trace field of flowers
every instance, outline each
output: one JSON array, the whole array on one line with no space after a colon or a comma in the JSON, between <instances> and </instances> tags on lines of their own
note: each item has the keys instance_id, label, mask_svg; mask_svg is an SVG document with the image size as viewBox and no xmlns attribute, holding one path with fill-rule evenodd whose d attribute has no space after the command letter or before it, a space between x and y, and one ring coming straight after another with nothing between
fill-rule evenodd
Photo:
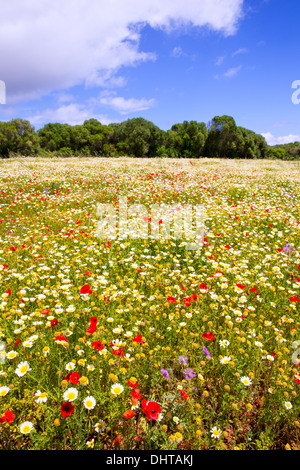
<instances>
[{"instance_id":1,"label":"field of flowers","mask_svg":"<svg viewBox=\"0 0 300 470\"><path fill-rule=\"evenodd\" d=\"M78 450L83 449L195 449L258 450L300 449L300 392L300 303L300 237L299 166L294 162L251 161L71 158L67 159L15 158L0 161L0 449ZM204 244L198 251L186 250L186 238L153 238L141 239L137 237L102 239L97 234L97 203L114 204L117 213L120 196L127 197L127 204L191 204L206 207Z\"/></svg>"}]
</instances>

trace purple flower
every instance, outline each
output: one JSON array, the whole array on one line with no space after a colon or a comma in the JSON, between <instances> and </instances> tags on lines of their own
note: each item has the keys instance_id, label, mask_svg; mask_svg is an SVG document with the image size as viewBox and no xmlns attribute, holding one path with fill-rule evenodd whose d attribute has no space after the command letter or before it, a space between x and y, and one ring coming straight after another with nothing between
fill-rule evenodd
<instances>
[{"instance_id":1,"label":"purple flower","mask_svg":"<svg viewBox=\"0 0 300 470\"><path fill-rule=\"evenodd\" d=\"M196 376L196 375L195 371L191 368L187 368L189 369L186 369L183 373L186 380L192 380L192 378Z\"/></svg>"},{"instance_id":2,"label":"purple flower","mask_svg":"<svg viewBox=\"0 0 300 470\"><path fill-rule=\"evenodd\" d=\"M161 369L161 372L164 377L168 380L170 379L168 378L170 378L168 373L166 369Z\"/></svg>"},{"instance_id":3,"label":"purple flower","mask_svg":"<svg viewBox=\"0 0 300 470\"><path fill-rule=\"evenodd\" d=\"M186 356L182 355L180 356L179 357L178 361L180 364L187 365L188 359Z\"/></svg>"},{"instance_id":4,"label":"purple flower","mask_svg":"<svg viewBox=\"0 0 300 470\"><path fill-rule=\"evenodd\" d=\"M202 348L204 352L209 359L211 358L211 355L208 350L204 347Z\"/></svg>"},{"instance_id":5,"label":"purple flower","mask_svg":"<svg viewBox=\"0 0 300 470\"><path fill-rule=\"evenodd\" d=\"M291 246L288 242L283 249L284 252L289 252L291 247Z\"/></svg>"}]
</instances>

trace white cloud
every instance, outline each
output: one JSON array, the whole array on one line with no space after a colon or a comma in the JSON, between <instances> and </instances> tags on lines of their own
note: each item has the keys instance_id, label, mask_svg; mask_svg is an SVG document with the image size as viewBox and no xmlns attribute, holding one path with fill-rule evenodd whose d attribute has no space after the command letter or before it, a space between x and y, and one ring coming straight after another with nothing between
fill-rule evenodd
<instances>
[{"instance_id":1,"label":"white cloud","mask_svg":"<svg viewBox=\"0 0 300 470\"><path fill-rule=\"evenodd\" d=\"M216 61L216 65L219 66L222 64L226 57L227 56L222 56L218 57Z\"/></svg>"},{"instance_id":2,"label":"white cloud","mask_svg":"<svg viewBox=\"0 0 300 470\"><path fill-rule=\"evenodd\" d=\"M291 134L286 136L276 137L271 134L273 133L268 132L266 133L262 133L261 135L265 138L267 143L272 146L274 145L291 143L298 142L300 142L300 135L295 135Z\"/></svg>"},{"instance_id":3,"label":"white cloud","mask_svg":"<svg viewBox=\"0 0 300 470\"><path fill-rule=\"evenodd\" d=\"M183 51L181 47L179 46L177 47L175 47L172 52L172 56L175 58L179 58L183 55Z\"/></svg>"},{"instance_id":4,"label":"white cloud","mask_svg":"<svg viewBox=\"0 0 300 470\"><path fill-rule=\"evenodd\" d=\"M239 48L239 49L235 51L232 55L232 57L235 57L237 55L248 52L249 51L245 48Z\"/></svg>"},{"instance_id":5,"label":"white cloud","mask_svg":"<svg viewBox=\"0 0 300 470\"><path fill-rule=\"evenodd\" d=\"M231 68L224 73L223 76L223 77L227 78L231 78L233 77L241 70L242 66L236 66L238 67Z\"/></svg>"},{"instance_id":6,"label":"white cloud","mask_svg":"<svg viewBox=\"0 0 300 470\"><path fill-rule=\"evenodd\" d=\"M234 34L242 14L243 0L167 0L111 0L107 1L91 0L12 0L1 3L0 33L1 79L5 81L7 88L7 104L11 105L24 100L37 99L44 95L84 83L88 86L120 86L124 84L124 77L117 75L123 66L134 66L144 61L155 60L155 53L140 51L140 40L143 27L147 24L154 28L158 28L168 32L177 28L206 27L227 35Z\"/></svg>"},{"instance_id":7,"label":"white cloud","mask_svg":"<svg viewBox=\"0 0 300 470\"><path fill-rule=\"evenodd\" d=\"M139 99L132 98L128 99L118 96L105 96L100 99L100 103L119 112L121 114L127 114L139 111L146 110L155 106L156 102L153 98L148 100L143 98Z\"/></svg>"},{"instance_id":8,"label":"white cloud","mask_svg":"<svg viewBox=\"0 0 300 470\"><path fill-rule=\"evenodd\" d=\"M49 122L56 123L67 123L71 125L81 125L84 121L92 118L96 119L103 124L106 125L113 121L102 115L95 113L92 108L86 105L75 103L71 103L69 104L60 106L60 107L53 109L50 108L39 111L32 115L27 118L31 124L37 127L43 126L44 124Z\"/></svg>"}]
</instances>

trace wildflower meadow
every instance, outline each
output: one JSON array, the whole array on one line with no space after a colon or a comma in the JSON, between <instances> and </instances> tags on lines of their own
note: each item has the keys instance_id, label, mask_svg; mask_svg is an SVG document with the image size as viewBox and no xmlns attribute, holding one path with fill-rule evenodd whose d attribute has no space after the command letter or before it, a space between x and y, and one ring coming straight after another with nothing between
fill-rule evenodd
<instances>
[{"instance_id":1,"label":"wildflower meadow","mask_svg":"<svg viewBox=\"0 0 300 470\"><path fill-rule=\"evenodd\" d=\"M296 162L205 159L62 158L19 157L0 161L0 450L264 450L300 449L299 395L300 391L300 252L299 167ZM159 219L158 237L151 232L151 205L167 204L169 208L200 206L205 210L203 237L198 249L187 249L187 232L176 238L171 229L169 235L164 237L165 218ZM126 198L128 211L138 205L150 213L142 218L148 225L148 236L139 237L137 218L132 210L123 237L99 237L98 204L109 204L115 211L114 228L119 229L119 198Z\"/></svg>"}]
</instances>

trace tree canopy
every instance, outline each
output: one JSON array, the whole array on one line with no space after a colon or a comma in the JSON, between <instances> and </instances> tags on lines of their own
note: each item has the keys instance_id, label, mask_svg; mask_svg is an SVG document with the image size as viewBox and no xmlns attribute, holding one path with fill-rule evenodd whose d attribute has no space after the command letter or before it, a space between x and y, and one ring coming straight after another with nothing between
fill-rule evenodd
<instances>
[{"instance_id":1,"label":"tree canopy","mask_svg":"<svg viewBox=\"0 0 300 470\"><path fill-rule=\"evenodd\" d=\"M127 155L138 158L168 157L179 158L237 158L241 159L268 158L295 159L300 157L300 142L272 147L268 146L263 136L245 128L237 125L233 117L226 115L215 117L207 124L193 120L175 124L167 131L162 130L150 121L141 117L129 119L123 122L106 125L93 118L86 120L80 125L74 125L58 123L48 123L36 131L29 121L19 119L15 119L8 122L0 122L0 156L5 158L15 154L29 155L34 154L50 153L67 156L78 155L86 155L107 157Z\"/></svg>"}]
</instances>

